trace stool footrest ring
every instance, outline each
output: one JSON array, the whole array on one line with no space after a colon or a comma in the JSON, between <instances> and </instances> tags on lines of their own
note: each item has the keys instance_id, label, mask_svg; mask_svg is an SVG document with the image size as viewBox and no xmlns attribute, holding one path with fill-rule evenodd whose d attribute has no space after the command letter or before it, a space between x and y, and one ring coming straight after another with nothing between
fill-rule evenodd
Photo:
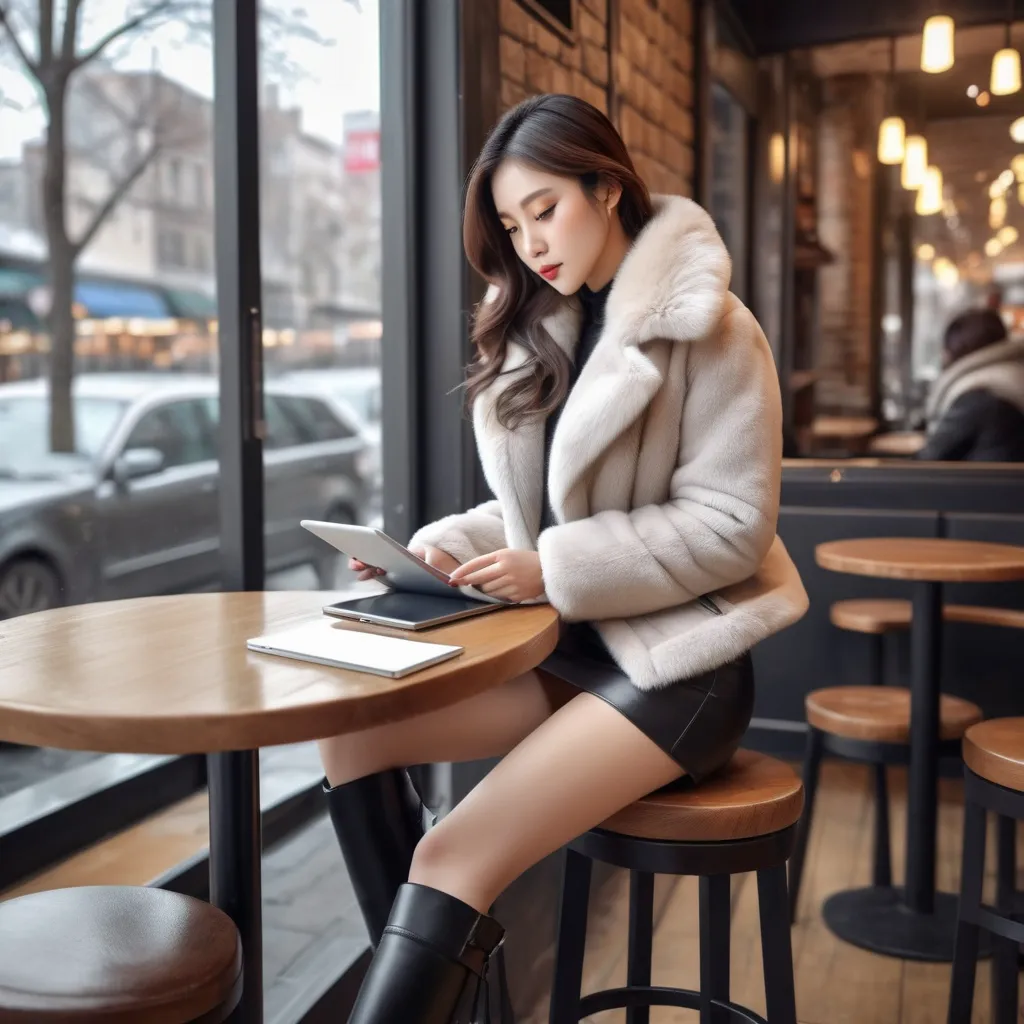
<instances>
[{"instance_id":1,"label":"stool footrest ring","mask_svg":"<svg viewBox=\"0 0 1024 1024\"><path fill-rule=\"evenodd\" d=\"M578 1021L597 1013L614 1009L657 1006L667 1006L699 1010L701 1006L701 996L699 992L660 986L628 986L589 994L580 1000ZM731 1020L753 1024L768 1024L765 1019L747 1008L726 1000L711 999L711 1006L729 1014Z\"/></svg>"}]
</instances>

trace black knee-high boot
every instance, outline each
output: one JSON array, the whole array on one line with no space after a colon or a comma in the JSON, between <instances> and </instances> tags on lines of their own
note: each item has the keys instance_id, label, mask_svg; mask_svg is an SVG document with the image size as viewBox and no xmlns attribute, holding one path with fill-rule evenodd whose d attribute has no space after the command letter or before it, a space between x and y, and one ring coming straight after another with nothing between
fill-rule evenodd
<instances>
[{"instance_id":1,"label":"black knee-high boot","mask_svg":"<svg viewBox=\"0 0 1024 1024\"><path fill-rule=\"evenodd\" d=\"M382 938L362 984L348 1024L460 1024L471 1019L489 958L500 945L505 933L498 922L445 892L410 882L400 888Z\"/></svg>"},{"instance_id":2,"label":"black knee-high boot","mask_svg":"<svg viewBox=\"0 0 1024 1024\"><path fill-rule=\"evenodd\" d=\"M414 850L422 834L422 806L404 770L396 769L372 774L336 787L330 787L325 779L323 788L328 800L330 815L351 881L374 948L378 945L398 890L407 881Z\"/></svg>"}]
</instances>

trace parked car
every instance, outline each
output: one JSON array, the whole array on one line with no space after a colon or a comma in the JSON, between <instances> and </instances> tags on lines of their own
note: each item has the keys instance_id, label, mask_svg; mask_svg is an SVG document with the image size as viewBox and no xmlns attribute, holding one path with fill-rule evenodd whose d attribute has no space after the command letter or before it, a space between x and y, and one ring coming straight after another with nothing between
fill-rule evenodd
<instances>
[{"instance_id":1,"label":"parked car","mask_svg":"<svg viewBox=\"0 0 1024 1024\"><path fill-rule=\"evenodd\" d=\"M148 373L79 375L73 385L77 453L50 454L48 439L48 392L44 380L0 384L0 619L61 604L191 590L219 584L219 469L216 439L219 410L217 382L213 377ZM371 447L357 423L348 421L340 404L281 382L270 382L265 391L266 438L264 442L266 567L268 572L312 564L323 587L332 585L338 555L298 525L302 517L364 523L369 513Z\"/></svg>"},{"instance_id":2,"label":"parked car","mask_svg":"<svg viewBox=\"0 0 1024 1024\"><path fill-rule=\"evenodd\" d=\"M379 368L370 367L292 370L283 375L278 379L288 386L298 388L309 393L320 394L343 407L350 419L357 421L369 445L368 458L368 475L373 491L374 519L380 513L382 501L381 399L381 373Z\"/></svg>"}]
</instances>

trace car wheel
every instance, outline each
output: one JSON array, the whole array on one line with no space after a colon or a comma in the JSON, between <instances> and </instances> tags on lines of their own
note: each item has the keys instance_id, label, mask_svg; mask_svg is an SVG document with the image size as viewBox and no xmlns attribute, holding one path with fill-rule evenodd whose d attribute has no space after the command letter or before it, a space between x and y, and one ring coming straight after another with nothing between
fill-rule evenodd
<instances>
[{"instance_id":1,"label":"car wheel","mask_svg":"<svg viewBox=\"0 0 1024 1024\"><path fill-rule=\"evenodd\" d=\"M338 571L343 557L330 548L329 553L322 554L314 564L319 590L332 590L337 588ZM325 517L325 521L340 524L357 524L357 517L353 510L344 506L339 506L330 510Z\"/></svg>"},{"instance_id":2,"label":"car wheel","mask_svg":"<svg viewBox=\"0 0 1024 1024\"><path fill-rule=\"evenodd\" d=\"M0 568L0 619L10 618L63 605L61 580L56 572L45 562L31 558L17 558Z\"/></svg>"}]
</instances>

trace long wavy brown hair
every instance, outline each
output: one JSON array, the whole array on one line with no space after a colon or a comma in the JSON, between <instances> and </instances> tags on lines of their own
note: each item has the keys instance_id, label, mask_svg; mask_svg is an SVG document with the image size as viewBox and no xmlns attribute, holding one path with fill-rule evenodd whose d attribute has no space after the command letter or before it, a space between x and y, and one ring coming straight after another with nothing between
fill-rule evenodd
<instances>
[{"instance_id":1,"label":"long wavy brown hair","mask_svg":"<svg viewBox=\"0 0 1024 1024\"><path fill-rule=\"evenodd\" d=\"M529 98L507 112L488 137L469 177L463 226L464 250L473 268L497 290L496 297L477 306L472 332L475 354L465 383L468 406L500 375L511 337L526 348L530 357L519 378L502 392L495 410L500 423L510 430L534 414L548 414L562 404L569 387L570 360L542 326L541 320L558 306L561 297L522 263L498 215L492 193L491 178L504 159L515 159L553 175L578 179L585 192L592 194L599 185L618 184L623 191L617 209L627 237L634 239L653 214L651 198L614 126L600 110L583 100L570 95L550 94Z\"/></svg>"}]
</instances>

